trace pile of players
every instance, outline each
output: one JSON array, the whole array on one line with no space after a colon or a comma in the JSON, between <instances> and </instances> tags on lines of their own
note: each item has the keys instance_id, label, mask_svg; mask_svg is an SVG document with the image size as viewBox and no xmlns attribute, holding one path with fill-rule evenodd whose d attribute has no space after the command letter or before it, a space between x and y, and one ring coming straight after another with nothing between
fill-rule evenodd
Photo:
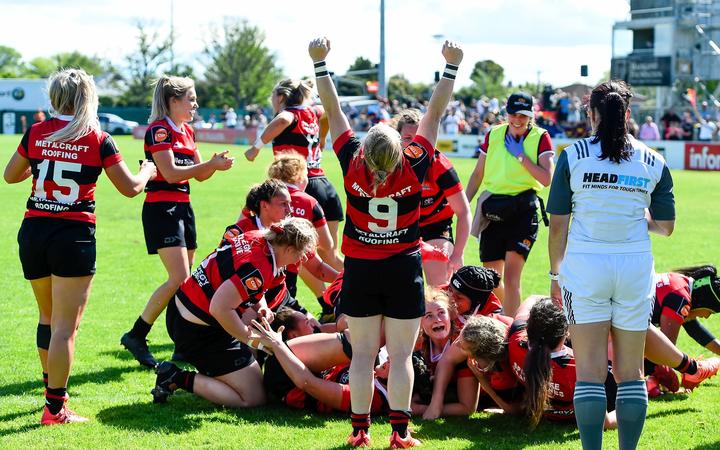
<instances>
[{"instance_id":1,"label":"pile of players","mask_svg":"<svg viewBox=\"0 0 720 450\"><path fill-rule=\"evenodd\" d=\"M563 307L551 298L533 296L520 304L519 275L537 234L536 191L551 183L553 151L548 135L530 123L532 98L522 93L511 96L507 109L511 120L489 134L466 194L450 161L435 148L439 122L449 101L462 52L457 45L446 41L442 51L447 65L425 111L405 110L391 123L375 126L362 143L351 132L324 62L331 44L320 38L309 45L323 107L313 104L314 86L306 81L283 80L273 89L272 102L276 115L244 156L251 162L265 144L272 144L275 159L267 171L267 179L251 188L237 221L218 234L218 246L190 273L197 243L188 179L204 180L235 163L226 151L202 162L189 124L198 105L192 80L165 76L157 82L140 174L134 176L128 171L111 137L96 128L97 97L91 78L79 70L62 70L51 79L50 96L56 117L31 127L5 170L5 180L16 183L33 176L33 190L19 237L24 275L32 284L41 313L37 340L46 386L46 404L41 422L50 425L86 420L67 408L67 387L74 339L95 270L93 185L103 168L120 192L131 197L144 189L143 224L148 254L158 254L169 274L121 342L141 364L154 368L158 374L152 393L155 402L164 402L179 388L230 408L262 405L271 397L294 408L350 412L354 431L347 440L351 446L369 446L370 414L388 414L392 425L391 448L404 448L421 444L407 431L411 413L429 420L443 416L472 414L480 408L498 408L508 413L525 415L533 429L541 419L574 420L575 361ZM648 395L693 388L719 371L720 359L694 360L674 346L681 324L703 347L720 354L720 342L696 320L720 310L720 281L713 266L702 266L658 275L653 324L648 327L645 347ZM514 198L529 206L516 229L503 222L502 203L488 201L480 224L483 267L463 265L463 254L471 229L470 201L481 184L484 170L507 166L505 157L527 169L531 184ZM158 363L147 347L146 336L164 309L168 333L176 346L173 359L191 364L196 370L186 370L169 361ZM344 176L347 216L320 163L328 129ZM316 319L297 299L297 278L308 284L323 313ZM616 427L614 401L608 401L604 427ZM339 222L346 219L341 258L337 247ZM79 163L67 141L89 150ZM606 393L618 389L612 371L605 379ZM501 157L487 151L496 144L507 150ZM60 143L65 151L48 152Z\"/></svg>"}]
</instances>

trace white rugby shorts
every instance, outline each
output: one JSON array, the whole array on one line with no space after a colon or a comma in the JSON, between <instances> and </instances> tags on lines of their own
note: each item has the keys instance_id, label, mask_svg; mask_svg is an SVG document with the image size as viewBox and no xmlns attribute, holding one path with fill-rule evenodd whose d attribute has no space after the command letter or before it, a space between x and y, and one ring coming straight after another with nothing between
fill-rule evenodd
<instances>
[{"instance_id":1,"label":"white rugby shorts","mask_svg":"<svg viewBox=\"0 0 720 450\"><path fill-rule=\"evenodd\" d=\"M567 253L559 271L559 282L562 289L564 311L570 325L610 321L613 327L628 331L646 331L652 316L654 288L654 262L651 252L645 253L613 254Z\"/></svg>"}]
</instances>

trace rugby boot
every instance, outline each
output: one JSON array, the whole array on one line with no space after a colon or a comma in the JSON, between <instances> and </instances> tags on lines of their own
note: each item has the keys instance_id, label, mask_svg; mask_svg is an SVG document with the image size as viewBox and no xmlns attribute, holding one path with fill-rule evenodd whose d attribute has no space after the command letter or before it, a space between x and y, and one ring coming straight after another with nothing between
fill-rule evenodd
<instances>
[{"instance_id":1,"label":"rugby boot","mask_svg":"<svg viewBox=\"0 0 720 450\"><path fill-rule=\"evenodd\" d=\"M646 386L648 398L656 398L662 395L662 393L659 387L659 383L655 376L647 376L646 382Z\"/></svg>"},{"instance_id":2,"label":"rugby boot","mask_svg":"<svg viewBox=\"0 0 720 450\"><path fill-rule=\"evenodd\" d=\"M688 390L692 390L705 380L717 374L717 373L720 368L720 358L715 357L705 360L697 360L697 371L693 376L686 373L682 374L682 386Z\"/></svg>"},{"instance_id":3,"label":"rugby boot","mask_svg":"<svg viewBox=\"0 0 720 450\"><path fill-rule=\"evenodd\" d=\"M413 447L418 447L422 446L421 441L412 437L409 431L406 433L406 437L402 438L400 437L398 432L394 431L390 438L390 448L395 449L401 449Z\"/></svg>"},{"instance_id":4,"label":"rugby boot","mask_svg":"<svg viewBox=\"0 0 720 450\"><path fill-rule=\"evenodd\" d=\"M363 431L365 430L360 430L357 435L350 434L347 440L347 444L353 447L359 447L363 448L370 447L371 443L369 432Z\"/></svg>"},{"instance_id":5,"label":"rugby boot","mask_svg":"<svg viewBox=\"0 0 720 450\"><path fill-rule=\"evenodd\" d=\"M146 339L137 338L128 332L122 336L120 342L134 357L141 365L154 369L158 363L152 354L149 350Z\"/></svg>"},{"instance_id":6,"label":"rugby boot","mask_svg":"<svg viewBox=\"0 0 720 450\"><path fill-rule=\"evenodd\" d=\"M664 387L670 392L674 393L678 391L680 387L680 383L677 375L674 370L669 367L665 365L657 365L652 375L654 376L658 383Z\"/></svg>"},{"instance_id":7,"label":"rugby boot","mask_svg":"<svg viewBox=\"0 0 720 450\"><path fill-rule=\"evenodd\" d=\"M52 414L46 405L43 409L43 414L40 421L41 425L54 425L85 422L90 419L80 416L68 408L66 404L64 404L58 414Z\"/></svg>"},{"instance_id":8,"label":"rugby boot","mask_svg":"<svg viewBox=\"0 0 720 450\"><path fill-rule=\"evenodd\" d=\"M182 371L180 368L171 362L166 361L159 364L156 371L157 373L155 387L151 391L154 403L166 403L168 397L174 393L178 386L175 379L177 374Z\"/></svg>"}]
</instances>

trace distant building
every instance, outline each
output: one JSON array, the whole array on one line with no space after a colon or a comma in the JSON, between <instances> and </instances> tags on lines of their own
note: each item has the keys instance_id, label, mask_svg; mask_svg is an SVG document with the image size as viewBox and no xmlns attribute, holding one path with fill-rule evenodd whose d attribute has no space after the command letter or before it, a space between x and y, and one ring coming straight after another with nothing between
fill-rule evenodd
<instances>
[{"instance_id":1,"label":"distant building","mask_svg":"<svg viewBox=\"0 0 720 450\"><path fill-rule=\"evenodd\" d=\"M720 52L720 48L715 43L720 41L720 2L711 0L630 0L630 20L615 23L613 27L613 53L611 73L613 77L624 79L636 86L671 86L676 80L693 80L696 76L703 80L720 80L720 61L717 57Z\"/></svg>"},{"instance_id":2,"label":"distant building","mask_svg":"<svg viewBox=\"0 0 720 450\"><path fill-rule=\"evenodd\" d=\"M715 43L720 42L720 1L708 0L630 0L630 20L615 23L613 27L611 77L627 80L632 86L647 86L670 87L679 82L691 82L697 78L702 81L720 80L720 47ZM678 100L671 95L671 89L657 89L658 97L658 110L663 103L667 107Z\"/></svg>"}]
</instances>

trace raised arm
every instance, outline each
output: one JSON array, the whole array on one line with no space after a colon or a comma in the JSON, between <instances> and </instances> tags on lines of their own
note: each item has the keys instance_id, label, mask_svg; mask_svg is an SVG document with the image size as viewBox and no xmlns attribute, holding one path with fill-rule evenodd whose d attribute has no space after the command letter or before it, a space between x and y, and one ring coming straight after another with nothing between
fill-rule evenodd
<instances>
[{"instance_id":1,"label":"raised arm","mask_svg":"<svg viewBox=\"0 0 720 450\"><path fill-rule=\"evenodd\" d=\"M341 109L339 99L334 85L325 64L325 60L330 50L330 41L325 38L317 38L310 42L308 50L310 56L315 66L316 84L318 91L328 122L330 134L333 141L345 132L351 128L345 115Z\"/></svg>"},{"instance_id":2,"label":"raised arm","mask_svg":"<svg viewBox=\"0 0 720 450\"><path fill-rule=\"evenodd\" d=\"M459 45L450 41L445 41L442 50L442 54L446 61L446 66L442 77L436 86L431 97L427 110L420 122L417 133L425 138L434 146L437 140L437 136L441 119L442 118L453 92L454 82L458 67L463 57L463 52Z\"/></svg>"}]
</instances>

